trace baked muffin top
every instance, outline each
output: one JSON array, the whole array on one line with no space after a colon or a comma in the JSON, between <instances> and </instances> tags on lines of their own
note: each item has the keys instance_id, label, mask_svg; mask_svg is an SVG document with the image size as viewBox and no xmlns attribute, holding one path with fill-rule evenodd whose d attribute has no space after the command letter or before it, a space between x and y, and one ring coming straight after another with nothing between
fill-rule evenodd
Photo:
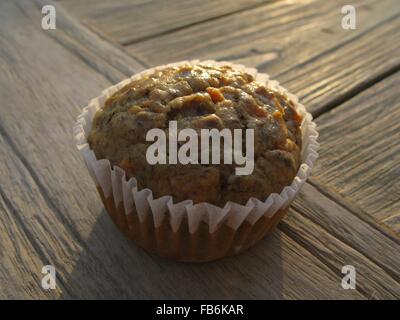
<instances>
[{"instance_id":1,"label":"baked muffin top","mask_svg":"<svg viewBox=\"0 0 400 320\"><path fill-rule=\"evenodd\" d=\"M115 165L124 169L128 177L136 177L139 189L146 188L151 189L155 198L166 195L171 195L175 203L190 199L195 203L206 202L222 206L228 201L245 204L252 196L263 201L272 193L278 193L294 179L300 164L301 136L300 126L302 118L295 110L295 104L283 95L255 80L253 76L245 72L236 70L230 66L215 66L200 63L165 68L133 81L113 94L95 114L91 131L88 137L88 143L98 159L105 158ZM254 171L249 175L235 175L236 164L149 164L146 158L146 150L153 142L146 141L146 134L150 129L157 128L164 130L168 136L169 121L176 121L178 129L191 128L197 131L201 129L254 129Z\"/></svg>"}]
</instances>

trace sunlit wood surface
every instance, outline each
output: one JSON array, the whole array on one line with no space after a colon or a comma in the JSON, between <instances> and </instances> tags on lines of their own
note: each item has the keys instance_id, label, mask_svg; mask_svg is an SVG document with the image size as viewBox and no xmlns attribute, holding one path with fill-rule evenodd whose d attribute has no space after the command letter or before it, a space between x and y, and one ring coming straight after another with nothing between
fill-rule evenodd
<instances>
[{"instance_id":1,"label":"sunlit wood surface","mask_svg":"<svg viewBox=\"0 0 400 320\"><path fill-rule=\"evenodd\" d=\"M348 1L272 1L119 0L115 1L41 0L6 0L0 2L0 182L0 298L78 298L143 299L147 298L290 299L400 299L400 289L400 7L397 0L352 0L357 10L357 29L344 31L341 26L341 9ZM320 156L312 176L292 205L289 215L281 222L276 231L245 254L206 264L185 264L172 262L147 254L124 238L108 218L73 141L72 126L81 107L105 88L139 71L159 64L191 58L229 60L242 63L268 73L297 95L314 115L319 126L321 147ZM52 3L57 9L57 29L45 31L41 27L41 7ZM57 273L57 289L47 291L41 288L42 265L55 265ZM357 272L356 290L344 290L341 285L343 265L353 265Z\"/></svg>"}]
</instances>

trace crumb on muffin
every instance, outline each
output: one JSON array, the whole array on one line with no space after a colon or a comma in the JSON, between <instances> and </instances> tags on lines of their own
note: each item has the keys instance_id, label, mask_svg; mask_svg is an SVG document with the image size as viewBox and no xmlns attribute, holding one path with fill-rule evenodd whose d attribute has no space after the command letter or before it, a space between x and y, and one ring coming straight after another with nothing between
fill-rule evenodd
<instances>
[{"instance_id":1,"label":"crumb on muffin","mask_svg":"<svg viewBox=\"0 0 400 320\"><path fill-rule=\"evenodd\" d=\"M280 193L284 187L291 183L297 172L300 164L301 136L300 125L303 118L296 112L294 102L278 92L257 81L248 73L236 70L229 66L215 66L199 63L199 64L168 67L133 81L113 94L96 113L88 139L88 143L98 159L105 158L115 165L124 169L128 177L135 177L138 183L139 189L147 188L151 189L155 198L171 194L175 203L190 199L195 203L206 202L222 206L228 201L245 204L252 196L263 201L272 193ZM146 151L151 142L146 141L146 135L149 129L158 128L168 132L168 125L171 120L177 121L178 129L191 128L198 130L205 128L230 129L254 129L254 171L248 176L235 175L235 164L160 164L150 165L146 160Z\"/></svg>"}]
</instances>

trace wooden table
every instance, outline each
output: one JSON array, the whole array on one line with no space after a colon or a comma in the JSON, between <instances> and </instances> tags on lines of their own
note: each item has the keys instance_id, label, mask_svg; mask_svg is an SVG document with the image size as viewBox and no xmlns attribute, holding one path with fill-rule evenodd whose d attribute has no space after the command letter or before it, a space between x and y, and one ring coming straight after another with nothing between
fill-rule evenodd
<instances>
[{"instance_id":1,"label":"wooden table","mask_svg":"<svg viewBox=\"0 0 400 320\"><path fill-rule=\"evenodd\" d=\"M70 0L5 0L0 2L0 210L0 298L153 298L366 299L400 298L400 8L398 0L353 0L357 15L357 29L345 31L341 26L341 9L348 1L176 0L167 1L145 0L90 1ZM168 261L145 253L123 237L106 214L73 140L72 127L80 108L103 89L138 71L154 65L191 58L229 60L255 67L270 74L298 96L315 117L319 126L321 147L319 160L310 179L275 232L246 253L207 264L185 264ZM57 30L41 29L41 7L47 4L56 6ZM57 288L47 291L41 287L42 267L49 264L56 268ZM343 265L353 265L356 270L356 290L344 290L341 285Z\"/></svg>"}]
</instances>

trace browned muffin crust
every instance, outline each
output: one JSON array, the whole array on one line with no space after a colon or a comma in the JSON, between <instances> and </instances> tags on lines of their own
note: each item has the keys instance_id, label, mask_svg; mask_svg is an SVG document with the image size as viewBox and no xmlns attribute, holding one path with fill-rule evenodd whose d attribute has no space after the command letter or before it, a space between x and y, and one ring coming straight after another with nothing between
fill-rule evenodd
<instances>
[{"instance_id":1,"label":"browned muffin crust","mask_svg":"<svg viewBox=\"0 0 400 320\"><path fill-rule=\"evenodd\" d=\"M151 189L155 198L166 195L172 195L175 202L191 199L194 203L207 202L222 206L229 200L244 204L252 197L264 200L272 193L279 192L294 179L300 164L301 136L300 126L302 118L294 109L294 103L279 93L258 82L249 74L235 70L229 66L217 67L199 63L200 64L166 68L133 81L111 96L96 113L88 140L98 159L105 158L126 171L128 177L134 176L137 180L140 189L147 188ZM191 128L198 130L202 128L254 129L254 170L251 175L243 176L235 175L236 164L205 165L201 164L162 164L150 165L146 160L146 149L153 142L146 142L146 133L153 128L159 128L168 131L168 125L171 120L177 121L178 129Z\"/></svg>"}]
</instances>

